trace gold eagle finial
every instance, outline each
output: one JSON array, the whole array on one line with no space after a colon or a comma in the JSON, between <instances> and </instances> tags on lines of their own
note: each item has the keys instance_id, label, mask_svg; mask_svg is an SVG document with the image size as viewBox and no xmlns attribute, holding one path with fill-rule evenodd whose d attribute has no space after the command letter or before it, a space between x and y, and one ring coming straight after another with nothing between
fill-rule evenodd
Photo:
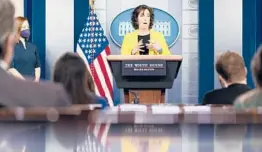
<instances>
[{"instance_id":1,"label":"gold eagle finial","mask_svg":"<svg viewBox=\"0 0 262 152\"><path fill-rule=\"evenodd\" d=\"M94 1L96 0L89 0L89 4L91 9L94 9Z\"/></svg>"}]
</instances>

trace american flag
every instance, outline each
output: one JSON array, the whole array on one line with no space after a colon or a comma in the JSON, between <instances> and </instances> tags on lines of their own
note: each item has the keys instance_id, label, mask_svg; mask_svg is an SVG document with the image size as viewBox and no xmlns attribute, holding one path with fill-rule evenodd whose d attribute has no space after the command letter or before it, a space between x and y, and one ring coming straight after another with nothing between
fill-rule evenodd
<instances>
[{"instance_id":1,"label":"american flag","mask_svg":"<svg viewBox=\"0 0 262 152\"><path fill-rule=\"evenodd\" d=\"M111 53L110 51L109 44L108 40L104 34L104 31L100 23L96 14L95 13L93 5L94 1L91 4L89 14L87 18L87 21L84 26L78 40L76 53L84 60L87 65L87 67L91 74L93 78L95 85L95 90L97 95L107 98L109 106L113 106L113 79L111 71L106 58ZM111 124L93 124L88 127L88 132L91 132L94 136L102 145L106 147L107 143L107 135ZM81 152L84 150L80 148L78 151Z\"/></svg>"},{"instance_id":2,"label":"american flag","mask_svg":"<svg viewBox=\"0 0 262 152\"><path fill-rule=\"evenodd\" d=\"M103 97L106 97L108 101L109 106L113 106L113 79L111 71L106 58L110 53L109 43L108 40L104 34L104 30L100 24L96 14L95 13L93 9L89 9L91 10L88 17L87 16L87 21L83 28L81 33L80 34L77 45L77 52L82 58L86 63L89 71L91 72L93 79L95 83L96 94Z\"/></svg>"}]
</instances>

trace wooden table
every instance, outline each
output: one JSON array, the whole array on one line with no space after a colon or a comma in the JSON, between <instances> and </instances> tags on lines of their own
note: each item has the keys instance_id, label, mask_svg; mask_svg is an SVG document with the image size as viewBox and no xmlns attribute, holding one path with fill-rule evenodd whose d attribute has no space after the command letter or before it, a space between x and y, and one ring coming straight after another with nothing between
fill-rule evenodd
<instances>
[{"instance_id":1,"label":"wooden table","mask_svg":"<svg viewBox=\"0 0 262 152\"><path fill-rule=\"evenodd\" d=\"M215 107L205 106L183 105L163 105L159 106L149 105L123 105L103 110L98 110L92 105L75 105L71 107L55 109L53 108L36 108L26 109L20 108L4 109L0 110L0 118L1 122L0 129L1 134L0 139L0 151L10 149L19 151L26 150L24 151L51 152L72 152L76 151L81 152L102 152L107 151L118 152L123 151L142 152L151 151L149 152L160 151L171 152L175 151L184 152L199 152L206 151L210 152L225 151L246 151L251 152L256 150L261 151L262 147L262 132L261 128L262 120L260 109L254 109L246 111L237 111L228 106L219 106Z\"/></svg>"}]
</instances>

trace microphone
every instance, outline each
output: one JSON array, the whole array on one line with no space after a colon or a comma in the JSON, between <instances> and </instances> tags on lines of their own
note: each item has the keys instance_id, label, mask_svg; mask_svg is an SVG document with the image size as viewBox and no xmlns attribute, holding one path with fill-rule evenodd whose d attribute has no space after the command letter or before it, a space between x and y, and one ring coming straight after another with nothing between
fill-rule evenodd
<instances>
[{"instance_id":1,"label":"microphone","mask_svg":"<svg viewBox=\"0 0 262 152\"><path fill-rule=\"evenodd\" d=\"M134 100L133 103L135 104L139 104L139 99L138 92L130 91L130 94L131 92L134 96Z\"/></svg>"}]
</instances>

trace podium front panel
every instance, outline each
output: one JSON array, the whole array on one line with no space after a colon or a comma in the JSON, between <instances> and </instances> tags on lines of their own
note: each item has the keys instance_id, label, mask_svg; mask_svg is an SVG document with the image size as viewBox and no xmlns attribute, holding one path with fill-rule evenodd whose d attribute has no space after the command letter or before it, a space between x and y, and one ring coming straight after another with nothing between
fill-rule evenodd
<instances>
[{"instance_id":1,"label":"podium front panel","mask_svg":"<svg viewBox=\"0 0 262 152\"><path fill-rule=\"evenodd\" d=\"M145 89L143 88L152 89L158 89L165 88L169 89L172 88L174 80L177 76L180 66L181 62L179 61L175 62L171 61L166 61L166 75L164 76L122 76L122 61L111 61L110 64L111 68L113 72L114 77L118 88L128 88L133 89L131 88L136 88Z\"/></svg>"}]
</instances>

